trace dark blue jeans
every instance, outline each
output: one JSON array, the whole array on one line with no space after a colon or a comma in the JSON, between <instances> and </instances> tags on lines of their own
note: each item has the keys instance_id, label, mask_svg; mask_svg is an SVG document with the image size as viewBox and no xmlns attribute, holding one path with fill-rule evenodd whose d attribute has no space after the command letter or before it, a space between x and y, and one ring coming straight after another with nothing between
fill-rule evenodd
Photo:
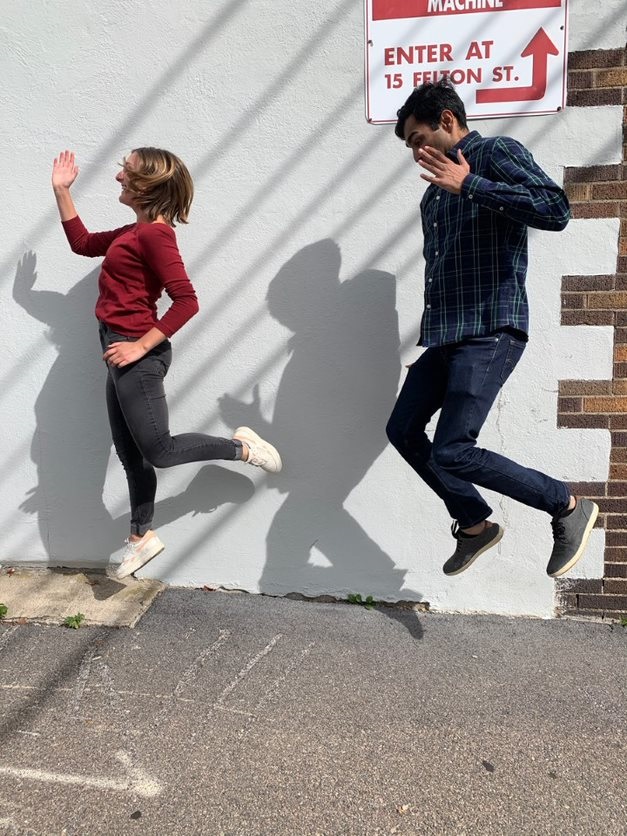
<instances>
[{"instance_id":1,"label":"dark blue jeans","mask_svg":"<svg viewBox=\"0 0 627 836\"><path fill-rule=\"evenodd\" d=\"M451 516L463 528L469 528L488 518L492 511L473 485L490 489L554 516L569 504L570 491L567 485L538 471L526 468L503 456L477 446L478 435L501 388L522 356L526 344L508 333L500 332L489 336L468 339L461 342L427 349L410 368L386 429L389 440L401 455L427 484L444 502ZM441 410L432 443L426 434L425 428L437 410Z\"/></svg>"},{"instance_id":2,"label":"dark blue jeans","mask_svg":"<svg viewBox=\"0 0 627 836\"><path fill-rule=\"evenodd\" d=\"M172 355L170 342L166 340L152 350L140 360L122 368L108 366L106 386L106 400L113 441L118 456L126 472L131 506L131 533L141 536L151 528L154 514L154 504L157 482L155 468L166 468L184 463L220 459L233 460L242 458L242 442L198 433L188 433L171 436L169 428L169 416L163 382L171 363ZM100 323L99 335L103 351L113 342L130 341L134 339L114 332L104 324Z\"/></svg>"}]
</instances>

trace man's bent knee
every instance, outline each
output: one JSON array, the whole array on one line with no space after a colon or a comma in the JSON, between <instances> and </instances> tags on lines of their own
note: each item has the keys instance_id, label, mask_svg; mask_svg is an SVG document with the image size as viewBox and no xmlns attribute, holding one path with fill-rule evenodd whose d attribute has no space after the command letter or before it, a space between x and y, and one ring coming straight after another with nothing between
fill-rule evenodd
<instances>
[{"instance_id":1,"label":"man's bent knee","mask_svg":"<svg viewBox=\"0 0 627 836\"><path fill-rule=\"evenodd\" d=\"M472 457L472 453L476 448L470 444L456 444L458 445L434 446L432 452L433 459L436 465L442 469L452 474L461 475L472 466L473 461Z\"/></svg>"},{"instance_id":2,"label":"man's bent knee","mask_svg":"<svg viewBox=\"0 0 627 836\"><path fill-rule=\"evenodd\" d=\"M389 441L398 451L406 448L406 437L399 424L390 418L386 426L386 434Z\"/></svg>"}]
</instances>

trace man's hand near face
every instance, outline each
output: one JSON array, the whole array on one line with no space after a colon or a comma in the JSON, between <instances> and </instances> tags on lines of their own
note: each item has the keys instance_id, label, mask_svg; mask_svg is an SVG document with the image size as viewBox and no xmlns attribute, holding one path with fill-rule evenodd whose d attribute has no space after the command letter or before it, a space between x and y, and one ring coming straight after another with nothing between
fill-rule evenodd
<instances>
[{"instance_id":1,"label":"man's hand near face","mask_svg":"<svg viewBox=\"0 0 627 836\"><path fill-rule=\"evenodd\" d=\"M458 164L452 160L440 151L430 146L426 146L418 152L418 164L431 174L420 174L421 178L453 194L460 194L463 181L470 172L470 168L461 150L457 151Z\"/></svg>"}]
</instances>

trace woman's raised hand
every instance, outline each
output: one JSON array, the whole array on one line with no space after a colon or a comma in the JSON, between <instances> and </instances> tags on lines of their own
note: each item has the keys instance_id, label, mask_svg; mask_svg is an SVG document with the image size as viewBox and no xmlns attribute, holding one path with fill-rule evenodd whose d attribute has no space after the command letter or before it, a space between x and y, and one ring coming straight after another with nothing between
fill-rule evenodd
<instances>
[{"instance_id":1,"label":"woman's raised hand","mask_svg":"<svg viewBox=\"0 0 627 836\"><path fill-rule=\"evenodd\" d=\"M66 150L60 153L58 157L54 159L52 177L52 183L53 189L69 189L78 175L79 169L75 162L75 157L74 153Z\"/></svg>"}]
</instances>

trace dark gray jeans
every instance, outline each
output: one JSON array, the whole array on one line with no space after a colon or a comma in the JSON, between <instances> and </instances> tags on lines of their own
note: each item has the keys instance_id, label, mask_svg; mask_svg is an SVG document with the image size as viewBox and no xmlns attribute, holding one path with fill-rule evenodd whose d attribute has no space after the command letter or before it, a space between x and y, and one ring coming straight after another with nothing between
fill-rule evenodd
<instances>
[{"instance_id":1,"label":"dark gray jeans","mask_svg":"<svg viewBox=\"0 0 627 836\"><path fill-rule=\"evenodd\" d=\"M190 462L220 459L231 460L241 459L242 442L198 433L188 433L171 436L169 429L169 415L163 383L172 359L171 343L166 340L138 361L122 368L108 366L106 386L106 400L113 441L118 456L125 470L128 482L131 510L131 533L141 536L152 527L157 480L154 468L164 468ZM103 352L112 342L131 341L135 339L113 332L105 323L100 323L99 334Z\"/></svg>"}]
</instances>

